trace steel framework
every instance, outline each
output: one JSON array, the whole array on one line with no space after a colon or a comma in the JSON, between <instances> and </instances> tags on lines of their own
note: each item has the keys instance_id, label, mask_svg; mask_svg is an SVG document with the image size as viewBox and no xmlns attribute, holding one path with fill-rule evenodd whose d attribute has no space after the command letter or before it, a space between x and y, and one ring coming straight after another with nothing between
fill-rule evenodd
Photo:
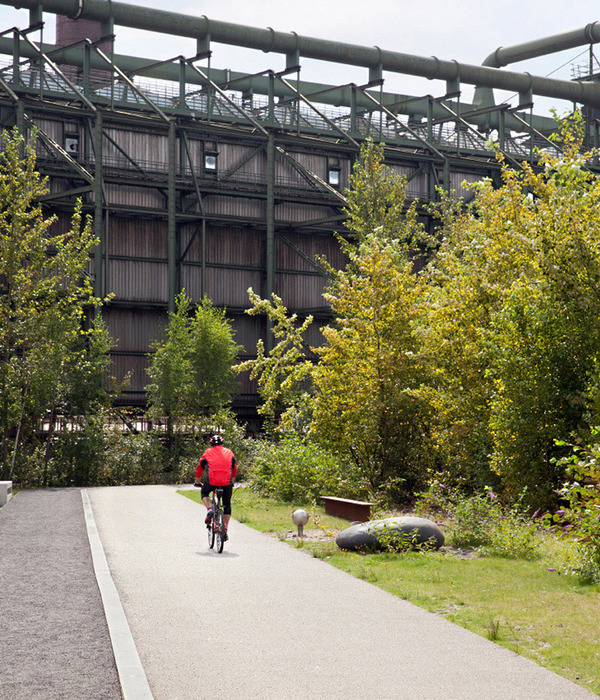
<instances>
[{"instance_id":1,"label":"steel framework","mask_svg":"<svg viewBox=\"0 0 600 700\"><path fill-rule=\"evenodd\" d=\"M327 275L312 253L343 224L347 176L363 142L367 137L386 144L386 162L406 176L409 194L425 202L436 198L439 187L465 195L460 182L498 176L499 166L490 139L516 168L524 160L535 163L538 149L557 149L549 137L554 128L554 120L532 114L533 94L556 96L596 108L600 107L600 85L587 81L571 83L499 70L302 37L100 0L44 0L43 11L101 22L101 40L83 39L64 47L32 40L42 26L42 6L33 0L19 0L19 6L30 9L30 27L0 32L0 52L8 57L0 72L0 125L25 132L37 128L38 166L50 178L51 188L41 203L49 211L67 214L78 196L92 217L99 242L91 267L97 295L115 294L107 313L127 337L126 318L152 316L152 321L113 351L121 375L134 368L137 374L125 402L144 404L143 368L151 339L156 336L181 287L192 285L198 295L215 294L226 274L239 276L237 293L222 293L222 301L242 332L247 355L259 335L271 342L266 325L244 331L242 292L253 280L264 297L276 292L300 315L314 313L320 323L329 317L315 280ZM162 61L115 54L107 47L118 24L196 37L198 54ZM287 69L250 75L211 66L211 40L285 54ZM368 82L329 86L301 80L301 56L368 67ZM396 71L446 79L446 93L440 97L393 94L384 90L383 71ZM517 90L519 104L467 104L461 101L461 82ZM146 232L158 221L157 244L125 242L139 235L127 231L141 221ZM234 247L243 230L254 232L243 255L230 251L220 260L215 252L219 245ZM235 403L241 414L256 403L249 383ZM147 275L166 287L164 293L144 292ZM599 141L597 123L591 133Z\"/></svg>"}]
</instances>

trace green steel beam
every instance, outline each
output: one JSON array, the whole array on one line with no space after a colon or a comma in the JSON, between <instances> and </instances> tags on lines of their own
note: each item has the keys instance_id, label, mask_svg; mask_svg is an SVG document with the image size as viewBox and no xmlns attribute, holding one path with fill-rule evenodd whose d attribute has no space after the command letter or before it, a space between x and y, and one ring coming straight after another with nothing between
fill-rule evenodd
<instances>
[{"instance_id":1,"label":"green steel beam","mask_svg":"<svg viewBox=\"0 0 600 700\"><path fill-rule=\"evenodd\" d=\"M175 178L176 160L176 142L177 138L175 120L169 121L168 140L168 160L169 164L168 179L168 201L167 205L168 209L168 305L171 312L175 312L175 300L178 292L177 273L177 261L178 257L177 242L176 199L176 182Z\"/></svg>"},{"instance_id":2,"label":"green steel beam","mask_svg":"<svg viewBox=\"0 0 600 700\"><path fill-rule=\"evenodd\" d=\"M98 243L94 251L94 269L95 275L94 292L97 297L102 297L106 295L106 290L103 284L103 243L104 239L103 230L103 200L104 196L103 187L103 181L102 162L103 158L102 139L102 113L98 110L95 115L93 147L95 158L94 185L94 230Z\"/></svg>"},{"instance_id":3,"label":"green steel beam","mask_svg":"<svg viewBox=\"0 0 600 700\"><path fill-rule=\"evenodd\" d=\"M266 214L266 282L265 297L269 300L275 292L275 270L276 262L275 239L275 221L274 182L275 142L274 135L271 131L268 136L267 147L267 191ZM273 347L273 338L271 324L267 318L266 349L268 353Z\"/></svg>"},{"instance_id":4,"label":"green steel beam","mask_svg":"<svg viewBox=\"0 0 600 700\"><path fill-rule=\"evenodd\" d=\"M355 104L356 109L372 109L372 99L367 99L362 93L357 95L355 85L330 86L301 80L296 89L313 102L349 108ZM248 74L212 68L211 73L212 82L223 90L230 89L250 94L269 95L269 85L273 82L264 72L257 74ZM150 59L123 55L114 55L114 62L126 75L144 74L151 78L176 82L180 80L180 66L167 62L157 62ZM396 114L404 114L410 116L426 116L428 107L428 98L384 92L380 94L369 91L363 91ZM43 44L43 50L54 55L56 63L73 65L85 69L85 53L80 49ZM470 123L496 129L499 121L498 112L507 106L500 106L479 110L475 105L465 105ZM295 94L282 81L271 86L274 96L281 100L296 99ZM556 124L552 118L535 116L535 128L548 133L555 130ZM99 56L93 55L89 57L89 69L106 70L106 64ZM13 41L0 36L0 54L13 54ZM188 84L206 85L206 80L202 76L188 71L185 78ZM25 44L21 42L20 53L24 58L35 59L35 53ZM516 120L512 124L510 115L507 115L506 126L515 130L519 128ZM442 110L434 107L434 117L444 118Z\"/></svg>"}]
</instances>

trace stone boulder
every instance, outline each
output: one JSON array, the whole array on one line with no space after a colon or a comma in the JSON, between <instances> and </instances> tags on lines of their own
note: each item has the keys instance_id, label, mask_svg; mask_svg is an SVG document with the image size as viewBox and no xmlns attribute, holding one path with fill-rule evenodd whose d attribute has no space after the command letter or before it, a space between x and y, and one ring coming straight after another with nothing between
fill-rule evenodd
<instances>
[{"instance_id":1,"label":"stone boulder","mask_svg":"<svg viewBox=\"0 0 600 700\"><path fill-rule=\"evenodd\" d=\"M388 518L354 525L340 532L336 539L336 543L340 549L349 550L384 550L392 548L428 547L434 549L438 549L444 544L445 538L439 527L433 522L424 518L405 516Z\"/></svg>"}]
</instances>

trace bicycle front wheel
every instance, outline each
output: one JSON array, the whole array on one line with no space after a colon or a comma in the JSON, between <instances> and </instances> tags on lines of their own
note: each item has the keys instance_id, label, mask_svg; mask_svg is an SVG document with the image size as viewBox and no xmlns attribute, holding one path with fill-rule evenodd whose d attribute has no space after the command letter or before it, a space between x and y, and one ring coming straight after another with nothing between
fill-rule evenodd
<instances>
[{"instance_id":1,"label":"bicycle front wheel","mask_svg":"<svg viewBox=\"0 0 600 700\"><path fill-rule=\"evenodd\" d=\"M225 540L224 535L225 530L224 525L224 519L222 510L215 513L214 523L216 538L216 546L218 553L222 553L224 545Z\"/></svg>"}]
</instances>

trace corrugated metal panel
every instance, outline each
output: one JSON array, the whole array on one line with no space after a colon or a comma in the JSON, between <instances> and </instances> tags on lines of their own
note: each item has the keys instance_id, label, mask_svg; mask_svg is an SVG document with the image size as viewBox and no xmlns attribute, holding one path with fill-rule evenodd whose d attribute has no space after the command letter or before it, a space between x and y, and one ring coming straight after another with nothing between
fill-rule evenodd
<instances>
[{"instance_id":1,"label":"corrugated metal panel","mask_svg":"<svg viewBox=\"0 0 600 700\"><path fill-rule=\"evenodd\" d=\"M146 208L165 209L165 197L155 188L106 184L106 194L109 206L121 205L133 207Z\"/></svg>"},{"instance_id":2,"label":"corrugated metal panel","mask_svg":"<svg viewBox=\"0 0 600 700\"><path fill-rule=\"evenodd\" d=\"M109 270L109 292L114 293L117 299L128 301L142 301L154 303L166 303L168 299L168 266L163 263L111 260Z\"/></svg>"},{"instance_id":3,"label":"corrugated metal panel","mask_svg":"<svg viewBox=\"0 0 600 700\"><path fill-rule=\"evenodd\" d=\"M133 167L127 156L146 170L164 171L168 169L168 136L166 132L160 133L151 132L141 129L122 130L124 129L105 128L104 132L106 137L103 140L103 161L107 164L121 165L129 168ZM120 147L117 148L107 137L111 139Z\"/></svg>"},{"instance_id":4,"label":"corrugated metal panel","mask_svg":"<svg viewBox=\"0 0 600 700\"><path fill-rule=\"evenodd\" d=\"M146 356L132 355L113 355L113 373L118 383L121 383L128 375L130 379L125 389L127 393L134 392L142 395L149 380L146 370L150 363L150 359Z\"/></svg>"},{"instance_id":5,"label":"corrugated metal panel","mask_svg":"<svg viewBox=\"0 0 600 700\"><path fill-rule=\"evenodd\" d=\"M254 152L255 147L250 145L235 143L228 143L217 140L203 140L188 137L189 155L185 150L182 162L185 172L190 172L190 159L197 176L204 171L204 156L206 152L217 153L217 173L222 177L231 170L236 170L236 174L242 173L251 174L264 174L266 160L257 163L257 158L252 158L240 168L240 164ZM233 179L236 179L234 174Z\"/></svg>"},{"instance_id":6,"label":"corrugated metal panel","mask_svg":"<svg viewBox=\"0 0 600 700\"><path fill-rule=\"evenodd\" d=\"M424 199L428 197L428 177L426 172L422 172L415 176L413 175L417 169L413 166L395 165L390 165L389 168L399 175L406 177L407 180L413 176L411 180L407 184L407 193L410 198L420 197Z\"/></svg>"},{"instance_id":7,"label":"corrugated metal panel","mask_svg":"<svg viewBox=\"0 0 600 700\"><path fill-rule=\"evenodd\" d=\"M56 220L52 225L49 230L49 234L53 236L61 234L68 232L71 228L71 214L64 212L55 212Z\"/></svg>"},{"instance_id":8,"label":"corrugated metal panel","mask_svg":"<svg viewBox=\"0 0 600 700\"><path fill-rule=\"evenodd\" d=\"M109 255L116 255L166 259L168 254L168 246L167 225L165 221L137 218L125 218L109 217Z\"/></svg>"},{"instance_id":9,"label":"corrugated metal panel","mask_svg":"<svg viewBox=\"0 0 600 700\"><path fill-rule=\"evenodd\" d=\"M206 290L208 295L216 306L249 307L249 302L247 290L251 286L257 294L261 288L263 274L258 271L231 270L219 268L207 268L207 281Z\"/></svg>"},{"instance_id":10,"label":"corrugated metal panel","mask_svg":"<svg viewBox=\"0 0 600 700\"><path fill-rule=\"evenodd\" d=\"M310 275L277 273L276 277L277 293L282 299L285 306L291 309L310 309L326 306L326 303L322 296L326 283L326 279L319 275Z\"/></svg>"},{"instance_id":11,"label":"corrugated metal panel","mask_svg":"<svg viewBox=\"0 0 600 700\"><path fill-rule=\"evenodd\" d=\"M203 200L204 209L206 214L213 214L229 216L243 217L256 220L264 221L266 216L266 201L258 199L249 199L238 197L234 198L210 195Z\"/></svg>"},{"instance_id":12,"label":"corrugated metal panel","mask_svg":"<svg viewBox=\"0 0 600 700\"><path fill-rule=\"evenodd\" d=\"M258 180L265 179L266 167L266 153L263 151L255 153L257 147L246 145L220 143L218 146L218 166L219 174L224 175L229 172L235 170L235 172L232 176L233 180L245 177L244 179Z\"/></svg>"},{"instance_id":13,"label":"corrugated metal panel","mask_svg":"<svg viewBox=\"0 0 600 700\"><path fill-rule=\"evenodd\" d=\"M253 229L249 229L206 226L206 262L217 262L223 264L237 265L264 266L265 250L264 233ZM181 230L181 250L186 252L185 261L201 263L202 257L202 225L198 224L192 228L188 226ZM193 241L189 244L193 236Z\"/></svg>"},{"instance_id":14,"label":"corrugated metal panel","mask_svg":"<svg viewBox=\"0 0 600 700\"><path fill-rule=\"evenodd\" d=\"M302 152L292 152L288 151L288 154L303 167L325 181L327 177L327 167L328 161L327 157L321 154Z\"/></svg>"},{"instance_id":15,"label":"corrugated metal panel","mask_svg":"<svg viewBox=\"0 0 600 700\"><path fill-rule=\"evenodd\" d=\"M206 243L206 250L207 262L217 262L223 264L232 264L254 266L264 265L264 236L255 230L214 228L207 232Z\"/></svg>"},{"instance_id":16,"label":"corrugated metal panel","mask_svg":"<svg viewBox=\"0 0 600 700\"><path fill-rule=\"evenodd\" d=\"M46 119L35 116L31 119L37 127L60 145L62 146L62 143L64 131L64 125L63 121ZM38 141L37 150L38 154L47 153Z\"/></svg>"},{"instance_id":17,"label":"corrugated metal panel","mask_svg":"<svg viewBox=\"0 0 600 700\"><path fill-rule=\"evenodd\" d=\"M471 183L477 182L482 179L483 175L469 172L452 171L450 174L450 181L451 189L455 190L458 196L464 196L468 194L469 190L463 188L462 184L464 181Z\"/></svg>"},{"instance_id":18,"label":"corrugated metal panel","mask_svg":"<svg viewBox=\"0 0 600 700\"><path fill-rule=\"evenodd\" d=\"M245 314L243 315L235 316L232 321L232 328L235 334L235 341L244 348L239 353L246 356L255 356L257 343L260 337L264 337L266 330L266 317L262 316L252 316Z\"/></svg>"},{"instance_id":19,"label":"corrugated metal panel","mask_svg":"<svg viewBox=\"0 0 600 700\"><path fill-rule=\"evenodd\" d=\"M308 185L306 177L301 174L287 158L279 157L275 162L275 178L276 184L289 186L302 189L306 189Z\"/></svg>"},{"instance_id":20,"label":"corrugated metal panel","mask_svg":"<svg viewBox=\"0 0 600 700\"><path fill-rule=\"evenodd\" d=\"M338 268L344 265L344 260L339 245L333 236L311 236L307 234L290 233L286 232L281 234L283 238L309 258L316 261L317 257L323 257L334 267ZM277 269L288 270L314 271L314 267L280 238L277 243L276 249L277 253Z\"/></svg>"},{"instance_id":21,"label":"corrugated metal panel","mask_svg":"<svg viewBox=\"0 0 600 700\"><path fill-rule=\"evenodd\" d=\"M251 271L232 269L206 267L206 283L204 289L206 294L216 306L225 307L243 308L249 306L247 290L251 286L258 294L260 292L262 273L258 271ZM199 300L202 294L201 281L201 268L197 266L184 266L181 272L181 280L187 294L195 301Z\"/></svg>"},{"instance_id":22,"label":"corrugated metal panel","mask_svg":"<svg viewBox=\"0 0 600 700\"><path fill-rule=\"evenodd\" d=\"M257 380L250 380L249 376L250 374L249 372L245 372L236 376L239 383L238 385L239 387L238 394L241 395L246 395L250 394L254 395L258 393L258 384Z\"/></svg>"},{"instance_id":23,"label":"corrugated metal panel","mask_svg":"<svg viewBox=\"0 0 600 700\"><path fill-rule=\"evenodd\" d=\"M151 342L160 338L162 332L167 323L167 313L146 309L126 309L104 308L102 316L106 323L112 338L116 343L116 350L127 352L148 352Z\"/></svg>"},{"instance_id":24,"label":"corrugated metal panel","mask_svg":"<svg viewBox=\"0 0 600 700\"><path fill-rule=\"evenodd\" d=\"M307 345L311 348L319 347L324 344L324 338L321 330L325 324L324 322L314 322L308 328L305 336Z\"/></svg>"},{"instance_id":25,"label":"corrugated metal panel","mask_svg":"<svg viewBox=\"0 0 600 700\"><path fill-rule=\"evenodd\" d=\"M320 207L312 205L307 205L295 202L284 202L278 204L275 210L276 214L276 220L280 222L301 222L325 218L331 215L331 209L327 207Z\"/></svg>"}]
</instances>

